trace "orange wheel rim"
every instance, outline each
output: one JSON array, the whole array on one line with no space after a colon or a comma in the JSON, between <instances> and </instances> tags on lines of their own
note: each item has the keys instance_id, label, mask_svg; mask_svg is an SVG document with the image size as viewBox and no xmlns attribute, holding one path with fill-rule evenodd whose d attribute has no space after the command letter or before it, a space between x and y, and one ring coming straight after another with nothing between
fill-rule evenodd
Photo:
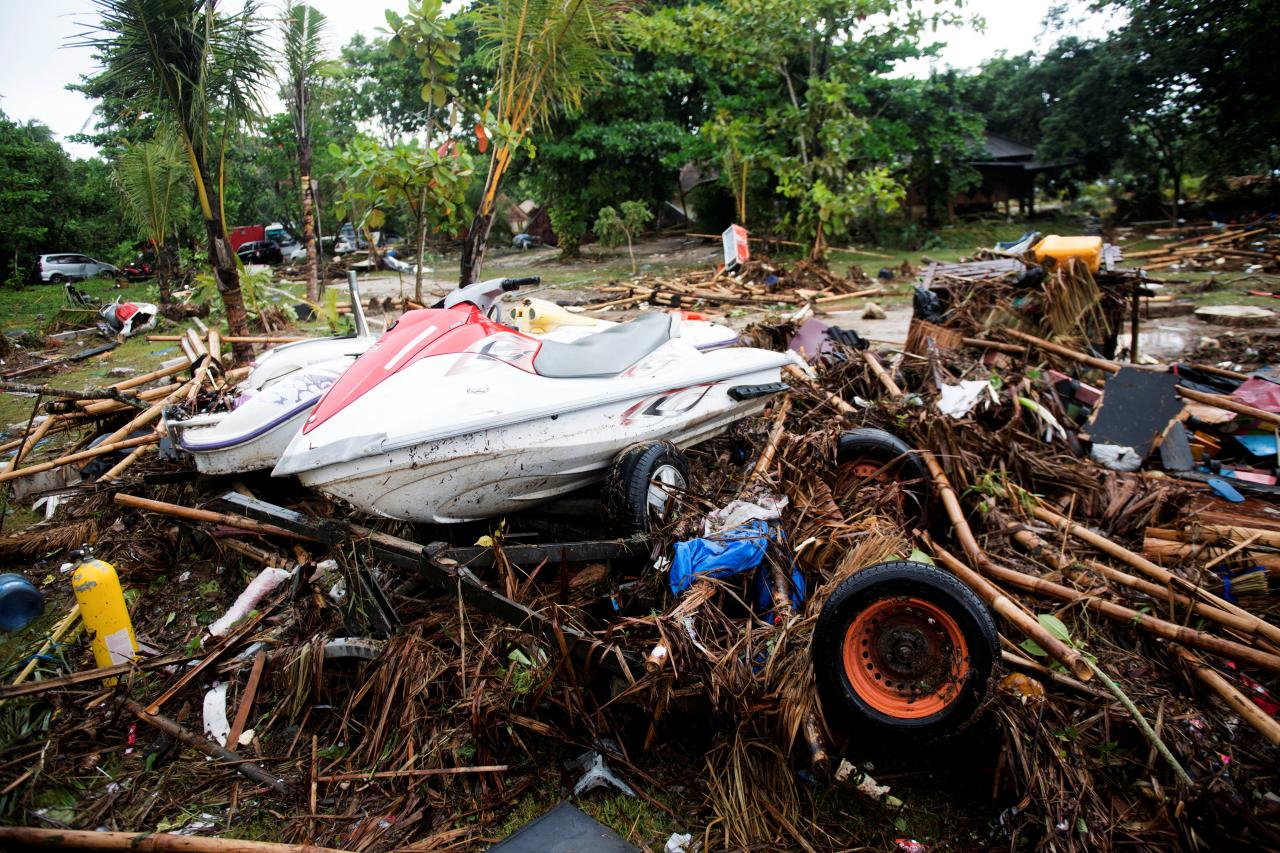
<instances>
[{"instance_id":1,"label":"orange wheel rim","mask_svg":"<svg viewBox=\"0 0 1280 853\"><path fill-rule=\"evenodd\" d=\"M860 458L840 465L841 473L848 472L860 480L873 480L877 482L888 482L894 480L889 471L892 466L874 460Z\"/></svg>"},{"instance_id":2,"label":"orange wheel rim","mask_svg":"<svg viewBox=\"0 0 1280 853\"><path fill-rule=\"evenodd\" d=\"M859 613L846 631L843 647L843 664L850 686L867 705L886 716L903 719L921 719L942 711L958 698L969 672L969 653L966 641L955 619L936 604L919 598L906 596L880 599Z\"/></svg>"}]
</instances>

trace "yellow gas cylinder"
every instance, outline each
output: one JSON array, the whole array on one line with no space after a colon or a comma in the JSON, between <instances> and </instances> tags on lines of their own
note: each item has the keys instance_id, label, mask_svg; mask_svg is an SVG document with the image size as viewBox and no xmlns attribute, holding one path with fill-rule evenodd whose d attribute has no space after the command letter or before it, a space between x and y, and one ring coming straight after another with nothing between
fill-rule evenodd
<instances>
[{"instance_id":1,"label":"yellow gas cylinder","mask_svg":"<svg viewBox=\"0 0 1280 853\"><path fill-rule=\"evenodd\" d=\"M1047 235L1032 248L1036 261L1043 264L1047 258L1058 262L1071 258L1079 258L1094 272L1099 270L1104 240L1099 236L1074 236L1064 237L1057 235Z\"/></svg>"},{"instance_id":2,"label":"yellow gas cylinder","mask_svg":"<svg viewBox=\"0 0 1280 853\"><path fill-rule=\"evenodd\" d=\"M76 567L72 577L73 590L85 625L91 636L91 645L98 668L129 662L137 655L137 642L120 582L115 569L110 563L94 558L87 548L76 553L82 560Z\"/></svg>"}]
</instances>

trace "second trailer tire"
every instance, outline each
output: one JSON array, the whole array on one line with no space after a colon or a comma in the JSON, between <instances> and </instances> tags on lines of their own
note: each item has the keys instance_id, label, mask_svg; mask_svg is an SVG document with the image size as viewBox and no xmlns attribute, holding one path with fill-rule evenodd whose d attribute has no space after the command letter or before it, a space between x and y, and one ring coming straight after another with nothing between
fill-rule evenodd
<instances>
[{"instance_id":1,"label":"second trailer tire","mask_svg":"<svg viewBox=\"0 0 1280 853\"><path fill-rule=\"evenodd\" d=\"M978 596L955 577L928 564L909 561L876 564L859 572L838 586L823 607L813 637L811 653L819 692L828 724L845 729L923 740L937 739L961 731L969 724L985 696L999 649L994 619Z\"/></svg>"},{"instance_id":2,"label":"second trailer tire","mask_svg":"<svg viewBox=\"0 0 1280 853\"><path fill-rule=\"evenodd\" d=\"M916 518L925 518L928 503L931 479L928 470L920 456L900 438L884 430L873 428L859 428L845 431L837 441L836 454L837 466L859 478L899 482L909 505L903 508Z\"/></svg>"}]
</instances>

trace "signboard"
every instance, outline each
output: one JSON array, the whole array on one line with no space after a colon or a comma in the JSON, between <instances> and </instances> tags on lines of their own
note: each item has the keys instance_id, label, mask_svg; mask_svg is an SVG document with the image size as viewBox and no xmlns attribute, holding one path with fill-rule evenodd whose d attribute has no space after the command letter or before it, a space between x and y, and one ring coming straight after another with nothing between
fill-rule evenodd
<instances>
[{"instance_id":1,"label":"signboard","mask_svg":"<svg viewBox=\"0 0 1280 853\"><path fill-rule=\"evenodd\" d=\"M749 259L748 236L747 230L741 226L735 224L730 226L722 233L724 262L726 268L740 267Z\"/></svg>"}]
</instances>

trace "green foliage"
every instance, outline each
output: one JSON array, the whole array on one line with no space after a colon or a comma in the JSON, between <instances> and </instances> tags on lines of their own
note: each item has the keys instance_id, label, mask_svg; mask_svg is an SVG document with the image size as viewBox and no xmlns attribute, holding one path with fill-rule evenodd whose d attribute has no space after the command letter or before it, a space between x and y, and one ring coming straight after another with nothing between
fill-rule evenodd
<instances>
[{"instance_id":1,"label":"green foliage","mask_svg":"<svg viewBox=\"0 0 1280 853\"><path fill-rule=\"evenodd\" d=\"M593 227L602 244L609 247L616 247L626 242L632 263L632 271L634 275L638 270L632 246L634 238L641 233L645 225L653 219L653 214L643 202L635 201L624 201L621 205L621 214L610 205L601 209Z\"/></svg>"},{"instance_id":2,"label":"green foliage","mask_svg":"<svg viewBox=\"0 0 1280 853\"><path fill-rule=\"evenodd\" d=\"M123 201L125 217L137 231L138 236L156 246L163 245L170 232L171 212L177 196L189 179L189 168L176 142L171 135L162 135L153 140L141 143L127 143L112 172L113 183Z\"/></svg>"}]
</instances>

